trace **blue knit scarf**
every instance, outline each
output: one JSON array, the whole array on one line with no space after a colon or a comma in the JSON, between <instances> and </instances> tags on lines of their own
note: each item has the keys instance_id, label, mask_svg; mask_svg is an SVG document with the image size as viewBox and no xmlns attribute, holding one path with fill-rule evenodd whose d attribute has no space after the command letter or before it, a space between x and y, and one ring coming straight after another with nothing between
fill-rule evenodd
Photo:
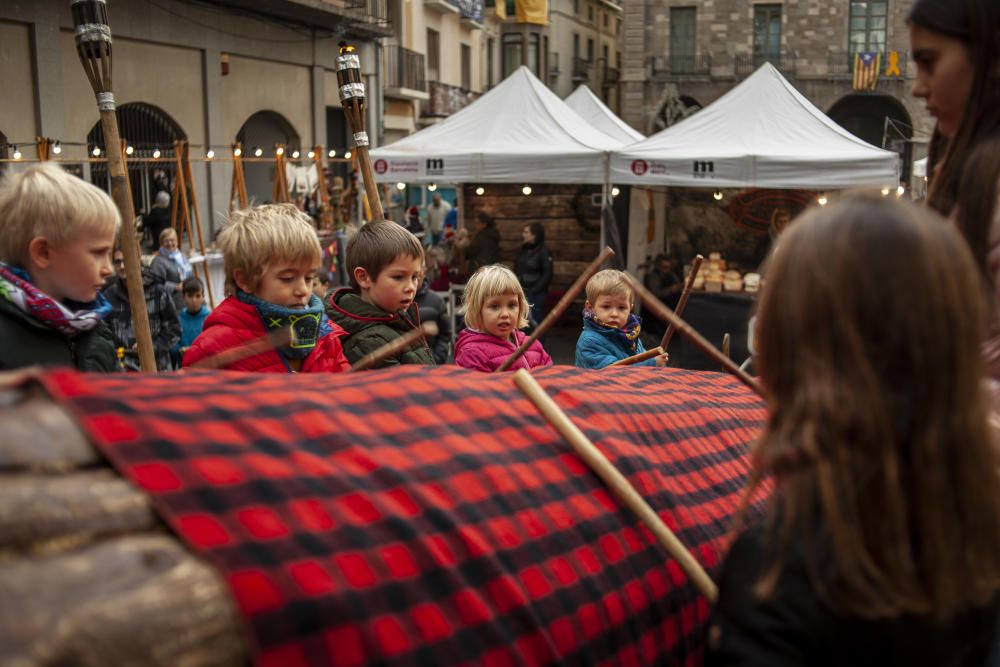
<instances>
[{"instance_id":1,"label":"blue knit scarf","mask_svg":"<svg viewBox=\"0 0 1000 667\"><path fill-rule=\"evenodd\" d=\"M287 359L305 359L312 351L320 337L330 332L331 328L326 318L322 301L316 295L311 295L309 304L306 308L296 309L279 306L237 289L236 296L241 302L254 306L262 320L268 333L289 328L291 335L291 341L289 345L278 348L278 352Z\"/></svg>"}]
</instances>

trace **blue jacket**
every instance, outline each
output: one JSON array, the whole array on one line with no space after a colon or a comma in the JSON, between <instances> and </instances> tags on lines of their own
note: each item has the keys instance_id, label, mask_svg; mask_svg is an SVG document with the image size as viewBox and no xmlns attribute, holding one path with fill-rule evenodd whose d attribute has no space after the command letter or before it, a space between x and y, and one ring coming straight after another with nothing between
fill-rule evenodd
<instances>
[{"instance_id":1,"label":"blue jacket","mask_svg":"<svg viewBox=\"0 0 1000 667\"><path fill-rule=\"evenodd\" d=\"M195 314L190 314L186 308L181 309L179 315L182 331L180 343L180 347L188 347L192 345L194 341L202 331L204 323L210 312L209 308L203 304L201 310Z\"/></svg>"},{"instance_id":2,"label":"blue jacket","mask_svg":"<svg viewBox=\"0 0 1000 667\"><path fill-rule=\"evenodd\" d=\"M575 366L582 368L603 368L617 361L646 351L639 337L640 318L632 313L625 328L617 329L604 326L593 320L592 314L588 311L583 316L583 330L576 345ZM655 358L634 365L641 366L656 366Z\"/></svg>"}]
</instances>

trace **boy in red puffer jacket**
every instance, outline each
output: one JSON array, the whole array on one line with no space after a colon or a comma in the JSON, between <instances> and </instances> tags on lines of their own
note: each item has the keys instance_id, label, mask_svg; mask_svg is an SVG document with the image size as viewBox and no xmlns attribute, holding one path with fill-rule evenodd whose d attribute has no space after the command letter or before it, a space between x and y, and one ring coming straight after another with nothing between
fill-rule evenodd
<instances>
[{"instance_id":1,"label":"boy in red puffer jacket","mask_svg":"<svg viewBox=\"0 0 1000 667\"><path fill-rule=\"evenodd\" d=\"M322 301L312 293L312 284L321 261L321 248L311 222L303 213L291 205L265 205L234 213L227 228L219 236L218 242L223 251L227 286L231 294L206 318L202 332L184 355L183 366L188 367L201 365L239 371L285 373L337 372L349 370L350 365L344 355L340 340L344 331L327 320ZM248 345L271 334L288 331L290 340L286 345L247 355L243 354Z\"/></svg>"}]
</instances>

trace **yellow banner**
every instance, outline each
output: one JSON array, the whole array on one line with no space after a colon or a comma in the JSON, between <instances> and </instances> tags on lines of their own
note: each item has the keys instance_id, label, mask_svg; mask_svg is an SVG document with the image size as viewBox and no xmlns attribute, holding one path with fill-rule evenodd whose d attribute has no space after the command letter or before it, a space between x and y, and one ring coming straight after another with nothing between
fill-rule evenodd
<instances>
[{"instance_id":1,"label":"yellow banner","mask_svg":"<svg viewBox=\"0 0 1000 667\"><path fill-rule=\"evenodd\" d=\"M496 16L501 19L507 19L506 6L506 0L495 0L495 6L494 8Z\"/></svg>"},{"instance_id":2,"label":"yellow banner","mask_svg":"<svg viewBox=\"0 0 1000 667\"><path fill-rule=\"evenodd\" d=\"M548 9L548 0L516 0L516 21L519 23L527 23L541 25L548 25L547 15Z\"/></svg>"}]
</instances>

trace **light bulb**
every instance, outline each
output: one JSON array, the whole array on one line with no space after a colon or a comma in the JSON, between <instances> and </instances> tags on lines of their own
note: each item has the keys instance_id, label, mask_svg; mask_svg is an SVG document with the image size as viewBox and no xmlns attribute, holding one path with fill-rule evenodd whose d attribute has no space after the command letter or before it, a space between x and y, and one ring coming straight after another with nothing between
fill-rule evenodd
<instances>
[{"instance_id":1,"label":"light bulb","mask_svg":"<svg viewBox=\"0 0 1000 667\"><path fill-rule=\"evenodd\" d=\"M428 191L433 192L437 190L437 185L434 183L432 183L427 186Z\"/></svg>"},{"instance_id":2,"label":"light bulb","mask_svg":"<svg viewBox=\"0 0 1000 667\"><path fill-rule=\"evenodd\" d=\"M889 194L890 190L888 187L886 187L881 189L881 194L882 196L886 196Z\"/></svg>"},{"instance_id":3,"label":"light bulb","mask_svg":"<svg viewBox=\"0 0 1000 667\"><path fill-rule=\"evenodd\" d=\"M276 155L280 156L284 154L284 149L282 146L278 146L276 150Z\"/></svg>"},{"instance_id":4,"label":"light bulb","mask_svg":"<svg viewBox=\"0 0 1000 667\"><path fill-rule=\"evenodd\" d=\"M406 188L406 184L402 182L398 182L395 187L399 190L403 190Z\"/></svg>"},{"instance_id":5,"label":"light bulb","mask_svg":"<svg viewBox=\"0 0 1000 667\"><path fill-rule=\"evenodd\" d=\"M828 203L828 199L825 195L821 195L817 200L820 206L824 206Z\"/></svg>"},{"instance_id":6,"label":"light bulb","mask_svg":"<svg viewBox=\"0 0 1000 667\"><path fill-rule=\"evenodd\" d=\"M336 152L334 149L330 149L332 150L329 150L328 155L329 158L335 158L336 156Z\"/></svg>"},{"instance_id":7,"label":"light bulb","mask_svg":"<svg viewBox=\"0 0 1000 667\"><path fill-rule=\"evenodd\" d=\"M612 197L616 197L620 195L620 189L617 187L612 187L611 192Z\"/></svg>"},{"instance_id":8,"label":"light bulb","mask_svg":"<svg viewBox=\"0 0 1000 667\"><path fill-rule=\"evenodd\" d=\"M476 195L481 196L485 193L485 188L481 186L477 187L475 191Z\"/></svg>"},{"instance_id":9,"label":"light bulb","mask_svg":"<svg viewBox=\"0 0 1000 667\"><path fill-rule=\"evenodd\" d=\"M522 193L526 196L530 195L532 193L532 189L530 185L524 185L522 189Z\"/></svg>"},{"instance_id":10,"label":"light bulb","mask_svg":"<svg viewBox=\"0 0 1000 667\"><path fill-rule=\"evenodd\" d=\"M309 159L314 159L316 155L315 151L311 150L310 150L307 155Z\"/></svg>"},{"instance_id":11,"label":"light bulb","mask_svg":"<svg viewBox=\"0 0 1000 667\"><path fill-rule=\"evenodd\" d=\"M101 149L97 146L95 146L92 151L92 156L96 157L100 156L101 152Z\"/></svg>"},{"instance_id":12,"label":"light bulb","mask_svg":"<svg viewBox=\"0 0 1000 667\"><path fill-rule=\"evenodd\" d=\"M158 148L156 149L155 149L152 155L153 158L158 158L161 156L161 152Z\"/></svg>"},{"instance_id":13,"label":"light bulb","mask_svg":"<svg viewBox=\"0 0 1000 667\"><path fill-rule=\"evenodd\" d=\"M294 159L298 159L300 155L300 153L298 150L294 150L292 153L292 158Z\"/></svg>"},{"instance_id":14,"label":"light bulb","mask_svg":"<svg viewBox=\"0 0 1000 667\"><path fill-rule=\"evenodd\" d=\"M235 149L234 149L233 153L235 157L239 157L243 154L241 148L237 148Z\"/></svg>"},{"instance_id":15,"label":"light bulb","mask_svg":"<svg viewBox=\"0 0 1000 667\"><path fill-rule=\"evenodd\" d=\"M263 153L263 152L262 148L258 147L257 147L254 152L255 157L261 157Z\"/></svg>"},{"instance_id":16,"label":"light bulb","mask_svg":"<svg viewBox=\"0 0 1000 667\"><path fill-rule=\"evenodd\" d=\"M13 146L13 159L18 160L22 159L22 155L21 151L16 147L18 146Z\"/></svg>"},{"instance_id":17,"label":"light bulb","mask_svg":"<svg viewBox=\"0 0 1000 667\"><path fill-rule=\"evenodd\" d=\"M898 186L896 193L897 193L897 197L902 197L905 192L905 186L901 184L901 185Z\"/></svg>"},{"instance_id":18,"label":"light bulb","mask_svg":"<svg viewBox=\"0 0 1000 667\"><path fill-rule=\"evenodd\" d=\"M62 149L61 145L59 141L56 141L53 146L52 148L52 152L57 155L61 154L62 150Z\"/></svg>"},{"instance_id":19,"label":"light bulb","mask_svg":"<svg viewBox=\"0 0 1000 667\"><path fill-rule=\"evenodd\" d=\"M722 200L724 196L722 192L721 191L717 191L713 193L713 197L716 201L720 201Z\"/></svg>"},{"instance_id":20,"label":"light bulb","mask_svg":"<svg viewBox=\"0 0 1000 667\"><path fill-rule=\"evenodd\" d=\"M215 154L214 150L210 149L206 152L206 159L210 160L214 158Z\"/></svg>"},{"instance_id":21,"label":"light bulb","mask_svg":"<svg viewBox=\"0 0 1000 667\"><path fill-rule=\"evenodd\" d=\"M346 160L347 159L349 159L353 156L352 155L351 151L346 151L344 156Z\"/></svg>"},{"instance_id":22,"label":"light bulb","mask_svg":"<svg viewBox=\"0 0 1000 667\"><path fill-rule=\"evenodd\" d=\"M126 154L131 156L134 152L134 147L130 145L129 144L126 148Z\"/></svg>"}]
</instances>

